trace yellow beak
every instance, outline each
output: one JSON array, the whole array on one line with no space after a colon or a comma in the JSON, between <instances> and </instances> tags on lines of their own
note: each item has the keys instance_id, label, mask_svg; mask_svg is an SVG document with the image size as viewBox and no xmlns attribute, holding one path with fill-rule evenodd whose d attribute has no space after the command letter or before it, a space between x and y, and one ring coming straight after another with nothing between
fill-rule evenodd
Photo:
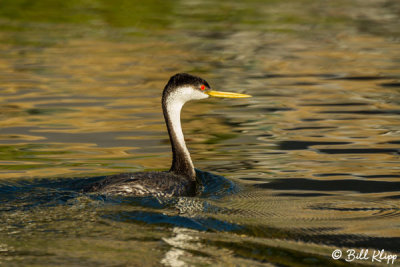
<instances>
[{"instance_id":1,"label":"yellow beak","mask_svg":"<svg viewBox=\"0 0 400 267\"><path fill-rule=\"evenodd\" d=\"M213 91L206 91L205 93L211 96L216 97L233 98L244 98L251 97L251 95L242 94L236 93L227 92Z\"/></svg>"}]
</instances>

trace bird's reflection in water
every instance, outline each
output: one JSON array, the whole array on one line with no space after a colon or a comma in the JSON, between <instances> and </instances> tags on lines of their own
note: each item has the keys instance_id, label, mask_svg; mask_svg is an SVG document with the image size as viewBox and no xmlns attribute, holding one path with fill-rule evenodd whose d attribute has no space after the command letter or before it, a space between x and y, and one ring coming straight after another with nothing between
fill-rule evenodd
<instances>
[{"instance_id":1,"label":"bird's reflection in water","mask_svg":"<svg viewBox=\"0 0 400 267\"><path fill-rule=\"evenodd\" d=\"M187 264L184 260L184 258L190 258L193 260L194 255L186 250L199 250L202 245L198 242L200 238L196 236L197 232L196 230L178 227L174 227L172 231L172 236L167 238L163 238L163 241L172 247L166 252L164 257L162 258L161 263L167 266L187 266Z\"/></svg>"}]
</instances>

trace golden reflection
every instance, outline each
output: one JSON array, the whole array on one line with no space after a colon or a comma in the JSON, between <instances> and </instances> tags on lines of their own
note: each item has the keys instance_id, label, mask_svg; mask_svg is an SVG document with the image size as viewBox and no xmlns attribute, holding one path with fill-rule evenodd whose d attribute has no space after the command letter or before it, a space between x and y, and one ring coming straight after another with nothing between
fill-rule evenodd
<instances>
[{"instance_id":1,"label":"golden reflection","mask_svg":"<svg viewBox=\"0 0 400 267\"><path fill-rule=\"evenodd\" d=\"M43 246L50 255L65 255L65 243L72 250L67 252L80 259L88 257L87 265L97 265L99 256L111 265L188 265L195 259L208 265L233 265L254 266L268 262L287 265L318 255L329 258L334 247L328 244L342 244L338 237L365 237L365 246L375 246L374 239L399 237L399 190L400 119L398 42L395 34L397 29L384 26L396 14L383 5L363 3L364 8L349 7L346 1L326 3L267 1L258 8L260 1L252 3L260 16L249 15L242 4L221 2L225 13L209 22L209 14L199 14L211 11L206 2L188 1L171 10L185 16L169 15L174 18L159 32L139 31L134 24L127 28L69 26L62 24L0 21L8 29L0 31L0 164L0 179L7 184L11 179L22 192L3 193L2 242L0 249L17 248L22 241L34 248L30 257L23 248L24 258L31 259L43 254ZM171 153L160 104L161 93L166 80L173 74L184 71L206 77L213 87L224 91L245 89L253 97L247 100L189 103L183 108L182 125L196 168L225 176L240 186L239 193L194 200L200 205L189 205L183 201L173 207L143 202L120 202L116 205L108 205L106 200L85 207L79 198L73 206L60 197L60 203L54 204L54 197L66 194L63 190L23 195L25 182L36 188L36 178L89 177L125 172L169 169ZM195 223L197 217L215 219L243 227L242 232L213 230L200 232L171 225L150 225L136 220L114 221L103 215L121 209L129 215L134 211L161 211L172 214L188 213ZM262 245L267 248L284 249L302 253L291 262L255 254ZM87 10L104 14L101 5ZM369 32L380 25L383 30L377 34ZM255 245L246 252L244 243ZM45 206L29 202L36 200Z\"/></svg>"}]
</instances>

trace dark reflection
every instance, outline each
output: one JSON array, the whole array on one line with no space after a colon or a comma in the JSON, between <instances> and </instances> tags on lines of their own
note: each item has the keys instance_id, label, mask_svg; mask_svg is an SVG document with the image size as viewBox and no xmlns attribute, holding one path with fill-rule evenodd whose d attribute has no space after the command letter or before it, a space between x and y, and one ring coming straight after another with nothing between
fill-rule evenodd
<instances>
[{"instance_id":1,"label":"dark reflection","mask_svg":"<svg viewBox=\"0 0 400 267\"><path fill-rule=\"evenodd\" d=\"M400 87L400 83L398 82L391 82L389 83L385 83L379 84L382 86L391 88L392 87L396 87L394 88Z\"/></svg>"},{"instance_id":2,"label":"dark reflection","mask_svg":"<svg viewBox=\"0 0 400 267\"><path fill-rule=\"evenodd\" d=\"M332 110L328 111L322 111L317 113L337 114L351 114L370 115L396 115L400 114L400 110L356 110L352 111L348 110Z\"/></svg>"},{"instance_id":3,"label":"dark reflection","mask_svg":"<svg viewBox=\"0 0 400 267\"><path fill-rule=\"evenodd\" d=\"M285 129L283 129L288 131L303 130L311 130L326 129L334 129L337 127L326 127L320 126L317 126L313 127L298 127Z\"/></svg>"},{"instance_id":4,"label":"dark reflection","mask_svg":"<svg viewBox=\"0 0 400 267\"><path fill-rule=\"evenodd\" d=\"M135 211L130 212L121 212L112 214L108 214L101 216L103 217L112 220L124 222L143 222L149 224L155 224L171 226L175 226L193 229L201 231L208 231L212 230L217 231L236 231L241 229L241 226L212 218L191 217L177 216L172 216L160 213L151 212Z\"/></svg>"},{"instance_id":5,"label":"dark reflection","mask_svg":"<svg viewBox=\"0 0 400 267\"><path fill-rule=\"evenodd\" d=\"M392 79L395 77L385 76L348 76L344 77L338 77L332 78L330 79L339 80L348 80L365 81L377 80L388 79Z\"/></svg>"},{"instance_id":6,"label":"dark reflection","mask_svg":"<svg viewBox=\"0 0 400 267\"><path fill-rule=\"evenodd\" d=\"M294 197L316 197L325 196L329 196L332 194L315 193L278 193L280 194L276 194L276 196Z\"/></svg>"},{"instance_id":7,"label":"dark reflection","mask_svg":"<svg viewBox=\"0 0 400 267\"><path fill-rule=\"evenodd\" d=\"M256 184L253 186L260 188L270 189L277 190L298 190L321 191L353 191L363 193L395 192L400 190L400 182L375 181L359 180L331 180L325 181L308 179L300 178L293 178L291 179L282 179L272 180L271 182L262 184Z\"/></svg>"},{"instance_id":8,"label":"dark reflection","mask_svg":"<svg viewBox=\"0 0 400 267\"><path fill-rule=\"evenodd\" d=\"M392 196L388 196L384 198L386 199L396 199L394 200L400 199L400 195L396 195Z\"/></svg>"},{"instance_id":9,"label":"dark reflection","mask_svg":"<svg viewBox=\"0 0 400 267\"><path fill-rule=\"evenodd\" d=\"M310 122L321 121L325 119L311 118L305 118L300 121Z\"/></svg>"},{"instance_id":10,"label":"dark reflection","mask_svg":"<svg viewBox=\"0 0 400 267\"><path fill-rule=\"evenodd\" d=\"M314 74L311 73L307 74L270 74L260 75L254 76L250 75L249 78L256 79L263 79L284 78L300 78L313 77L326 79L331 80L340 80L361 81L369 81L380 80L391 79L395 79L398 77L392 76L345 76L338 74L330 73L326 73Z\"/></svg>"},{"instance_id":11,"label":"dark reflection","mask_svg":"<svg viewBox=\"0 0 400 267\"><path fill-rule=\"evenodd\" d=\"M387 174L388 175L383 174L381 175L362 175L358 177L360 177L374 179L379 178L377 179L382 178L400 178L400 175L393 175L389 174L391 175Z\"/></svg>"},{"instance_id":12,"label":"dark reflection","mask_svg":"<svg viewBox=\"0 0 400 267\"><path fill-rule=\"evenodd\" d=\"M374 154L391 153L398 154L400 153L400 149L379 148L369 148L363 149L359 148L361 149L318 149L318 151L322 153L333 154Z\"/></svg>"},{"instance_id":13,"label":"dark reflection","mask_svg":"<svg viewBox=\"0 0 400 267\"><path fill-rule=\"evenodd\" d=\"M255 97L288 97L290 96L282 94L276 93L272 93L264 91L262 91L258 92L252 93L252 96Z\"/></svg>"},{"instance_id":14,"label":"dark reflection","mask_svg":"<svg viewBox=\"0 0 400 267\"><path fill-rule=\"evenodd\" d=\"M254 79L264 79L283 78L301 78L312 77L328 79L332 79L340 76L337 74L321 73L319 74L275 74L255 75L250 75L249 78Z\"/></svg>"},{"instance_id":15,"label":"dark reflection","mask_svg":"<svg viewBox=\"0 0 400 267\"><path fill-rule=\"evenodd\" d=\"M318 85L318 83L308 82L295 82L297 83L293 83L293 85L304 86L311 86Z\"/></svg>"},{"instance_id":16,"label":"dark reflection","mask_svg":"<svg viewBox=\"0 0 400 267\"><path fill-rule=\"evenodd\" d=\"M283 150L302 150L307 149L311 146L324 145L341 145L350 144L350 142L331 142L305 141L282 141L278 143L278 149Z\"/></svg>"},{"instance_id":17,"label":"dark reflection","mask_svg":"<svg viewBox=\"0 0 400 267\"><path fill-rule=\"evenodd\" d=\"M294 110L292 108L282 107L250 107L247 105L239 105L234 107L239 108L245 108L243 109L247 112L267 113L271 113L285 111L290 111ZM262 96L261 95L258 95L258 96ZM262 95L263 96L265 96L266 95Z\"/></svg>"},{"instance_id":18,"label":"dark reflection","mask_svg":"<svg viewBox=\"0 0 400 267\"><path fill-rule=\"evenodd\" d=\"M324 177L339 176L350 176L353 174L345 173L322 173L318 174L314 174L315 177Z\"/></svg>"},{"instance_id":19,"label":"dark reflection","mask_svg":"<svg viewBox=\"0 0 400 267\"><path fill-rule=\"evenodd\" d=\"M333 207L329 207L325 206L321 207L315 206L316 207L311 207L311 209L318 210L325 210L344 211L350 211L354 212L363 211L376 211L380 212L389 211L393 211L398 214L400 210L399 208L387 208L375 207L377 208L369 207L359 207L349 208Z\"/></svg>"},{"instance_id":20,"label":"dark reflection","mask_svg":"<svg viewBox=\"0 0 400 267\"><path fill-rule=\"evenodd\" d=\"M264 111L262 112L270 113L284 111L290 111L294 110L290 108L278 107L271 107L269 108L260 108L260 110Z\"/></svg>"},{"instance_id":21,"label":"dark reflection","mask_svg":"<svg viewBox=\"0 0 400 267\"><path fill-rule=\"evenodd\" d=\"M340 106L360 106L369 105L369 103L355 102L348 102L344 103L315 103L305 104L301 104L301 106Z\"/></svg>"},{"instance_id":22,"label":"dark reflection","mask_svg":"<svg viewBox=\"0 0 400 267\"><path fill-rule=\"evenodd\" d=\"M247 177L243 177L241 178L240 179L240 180L251 181L265 181L265 179L261 178L257 178Z\"/></svg>"}]
</instances>

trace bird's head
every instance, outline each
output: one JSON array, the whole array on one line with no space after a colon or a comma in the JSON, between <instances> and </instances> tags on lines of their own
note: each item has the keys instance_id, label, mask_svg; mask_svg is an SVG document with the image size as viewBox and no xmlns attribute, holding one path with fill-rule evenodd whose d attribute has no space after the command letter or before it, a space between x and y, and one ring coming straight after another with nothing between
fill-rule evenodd
<instances>
[{"instance_id":1,"label":"bird's head","mask_svg":"<svg viewBox=\"0 0 400 267\"><path fill-rule=\"evenodd\" d=\"M165 99L169 98L175 102L179 102L183 104L187 102L187 101L204 99L210 97L237 98L242 98L251 97L250 95L235 93L216 91L212 90L207 81L199 77L195 76L185 73L179 73L171 77L164 90L163 95Z\"/></svg>"}]
</instances>

